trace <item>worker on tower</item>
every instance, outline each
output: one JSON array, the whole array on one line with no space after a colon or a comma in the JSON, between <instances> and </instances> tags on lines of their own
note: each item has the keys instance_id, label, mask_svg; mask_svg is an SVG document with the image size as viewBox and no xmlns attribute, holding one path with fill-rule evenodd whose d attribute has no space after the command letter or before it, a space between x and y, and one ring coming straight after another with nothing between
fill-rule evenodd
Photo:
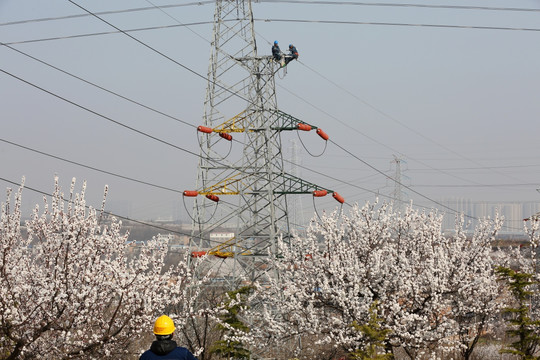
<instances>
[{"instance_id":1,"label":"worker on tower","mask_svg":"<svg viewBox=\"0 0 540 360\"><path fill-rule=\"evenodd\" d=\"M299 55L297 50L295 46L292 44L290 44L289 47L289 54L285 56L285 65L286 65L291 61L295 59L298 59Z\"/></svg>"},{"instance_id":2,"label":"worker on tower","mask_svg":"<svg viewBox=\"0 0 540 360\"><path fill-rule=\"evenodd\" d=\"M274 60L278 62L280 62L282 55L281 51L278 45L278 40L274 41L274 45L272 47L272 55Z\"/></svg>"},{"instance_id":3,"label":"worker on tower","mask_svg":"<svg viewBox=\"0 0 540 360\"><path fill-rule=\"evenodd\" d=\"M152 342L150 349L146 351L140 356L139 360L157 360L161 359L174 360L197 360L193 354L187 349L183 347L178 347L176 342L172 340L174 334L175 328L173 320L169 317L165 315L161 315L155 322L153 331L156 337L156 340Z\"/></svg>"}]
</instances>

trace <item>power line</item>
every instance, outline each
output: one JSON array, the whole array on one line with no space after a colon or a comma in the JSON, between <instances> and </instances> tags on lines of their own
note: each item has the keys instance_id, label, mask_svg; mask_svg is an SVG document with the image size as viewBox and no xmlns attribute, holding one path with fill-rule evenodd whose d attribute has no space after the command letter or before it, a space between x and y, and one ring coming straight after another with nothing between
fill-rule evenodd
<instances>
[{"instance_id":1,"label":"power line","mask_svg":"<svg viewBox=\"0 0 540 360\"><path fill-rule=\"evenodd\" d=\"M304 23L336 24L339 25L367 25L390 26L422 27L437 28L475 29L488 30L530 31L533 32L539 32L540 28L501 27L493 26L456 25L433 24L411 23L372 22L351 21L329 20L283 19L274 19L269 18L265 19L254 19L254 21L261 22L281 22ZM51 37L16 41L5 42L4 44L11 45L50 41L88 37L114 34L121 33L127 33L143 31L156 30L179 27L187 27L191 26L212 24L214 22L208 21L202 21L200 22L186 23L130 29L125 30L107 31L82 34Z\"/></svg>"},{"instance_id":2,"label":"power line","mask_svg":"<svg viewBox=\"0 0 540 360\"><path fill-rule=\"evenodd\" d=\"M284 3L297 4L320 5L345 6L358 6L381 7L405 7L439 9L472 10L506 11L523 12L540 12L540 9L528 8L495 7L483 6L469 6L447 5L419 4L406 3L402 4L398 3L382 3L360 2L332 1L319 1L297 0L259 0L258 3ZM92 16L89 14L75 14L63 16L31 19L0 23L0 26L5 26L41 22L62 20L87 17ZM109 11L96 12L97 15L109 15L154 10L156 6L150 7L143 7ZM199 6L214 3L214 1L200 1L190 3L182 4L160 5L159 8L172 8L192 6L196 5Z\"/></svg>"},{"instance_id":3,"label":"power line","mask_svg":"<svg viewBox=\"0 0 540 360\"><path fill-rule=\"evenodd\" d=\"M453 213L458 213L457 211L435 200L430 198L427 196L422 194L408 186L400 182L388 175L383 172L364 160L354 154L337 143L332 140L327 140L329 141L340 149L361 162L365 165L369 167L382 175L386 178L413 192L418 195L425 199L446 209L451 211ZM474 217L465 214L466 217L473 219L475 219Z\"/></svg>"},{"instance_id":4,"label":"power line","mask_svg":"<svg viewBox=\"0 0 540 360\"><path fill-rule=\"evenodd\" d=\"M540 167L540 164L529 164L527 165L513 165L495 166L491 166L469 167L463 167L447 168L443 170L484 170L499 169L520 168L525 168ZM440 171L440 169L418 169L410 168L407 170L414 171L427 171L431 170ZM499 160L501 159L496 159Z\"/></svg>"},{"instance_id":5,"label":"power line","mask_svg":"<svg viewBox=\"0 0 540 360\"><path fill-rule=\"evenodd\" d=\"M347 21L337 20L318 20L296 19L262 19L254 19L254 21L267 22L296 23L309 23L322 24L345 25L367 25L390 26L422 27L433 28L446 28L469 29L494 30L524 31L540 32L540 28L530 28L508 27L486 26L462 25L427 24L417 23L404 23L382 22Z\"/></svg>"},{"instance_id":6,"label":"power line","mask_svg":"<svg viewBox=\"0 0 540 360\"><path fill-rule=\"evenodd\" d=\"M17 52L38 62L54 69L78 80L111 94L130 102L161 115L169 118L189 126L196 128L196 126L178 118L174 116L167 114L149 106L143 104L137 101L131 99L116 92L107 89L101 86L87 80L62 69L35 57L31 55L6 44L0 42L0 44L12 50Z\"/></svg>"},{"instance_id":7,"label":"power line","mask_svg":"<svg viewBox=\"0 0 540 360\"><path fill-rule=\"evenodd\" d=\"M51 95L82 109L93 114L111 122L115 124L130 130L144 136L177 149L195 156L199 157L200 155L176 145L161 139L142 131L127 125L120 122L86 107L41 87L17 76L13 74L2 69L0 69L0 73L1 72L12 77L33 87Z\"/></svg>"},{"instance_id":8,"label":"power line","mask_svg":"<svg viewBox=\"0 0 540 360\"><path fill-rule=\"evenodd\" d=\"M448 185L440 184L436 185L424 184L414 185L414 187L434 187L457 188L461 188L480 187L484 187L488 188L491 187L506 187L529 186L538 186L539 182L534 182L536 183L518 183L496 184L482 184L474 185L470 184L458 185Z\"/></svg>"},{"instance_id":9,"label":"power line","mask_svg":"<svg viewBox=\"0 0 540 360\"><path fill-rule=\"evenodd\" d=\"M151 227L161 230L167 231L171 233L177 234L179 235L190 236L190 234L181 232L160 226L133 219L106 211L103 211L104 214L118 218L124 220ZM28 189L32 191L46 196L50 196L51 194L41 190L37 189L24 185L24 189ZM15 186L19 186L22 184L0 177L0 180ZM87 208L90 208L89 204L84 206ZM63 199L64 201L68 201L67 199Z\"/></svg>"},{"instance_id":10,"label":"power line","mask_svg":"<svg viewBox=\"0 0 540 360\"><path fill-rule=\"evenodd\" d=\"M133 32L164 29L179 27L186 27L200 25L206 25L214 23L210 21L204 21L202 22L197 22L182 24L178 24L148 27L132 29L123 30L107 31L91 33L83 34L61 36L35 39L7 42L3 45L11 45L31 43L49 41L69 39L105 35Z\"/></svg>"},{"instance_id":11,"label":"power line","mask_svg":"<svg viewBox=\"0 0 540 360\"><path fill-rule=\"evenodd\" d=\"M109 22L95 14L78 4L71 0L67 0L69 2L95 17L96 18L120 32L147 48L153 51L195 75L207 81L211 81L214 85L227 92L234 96L236 96L243 100L249 102L249 100L244 97L236 92L230 90L221 85L216 82L212 81L205 76L186 66L160 51L154 48L149 45L126 32Z\"/></svg>"},{"instance_id":12,"label":"power line","mask_svg":"<svg viewBox=\"0 0 540 360\"><path fill-rule=\"evenodd\" d=\"M319 107L287 89L287 88L281 86L279 87L288 92L292 95L303 101L314 108L318 111L325 114L330 117L353 130L358 133L377 144L382 146L405 157L412 159L400 151L389 146L377 140L355 128L350 126L340 119L330 114L324 110ZM446 175L463 181L474 182L463 178L451 173L446 172L442 170L438 170L423 162L418 160L413 159L419 163L426 166L431 169L438 171ZM351 94L356 98L377 111L382 114L392 119L394 119L390 116L373 106L355 96L356 95ZM347 91L329 79L320 74L306 65L310 70L316 73L339 88L345 91ZM299 62L303 65L305 63ZM424 138L426 136L420 135ZM442 147L442 145L440 145L435 142L438 145ZM407 127L405 128L411 129Z\"/></svg>"},{"instance_id":13,"label":"power line","mask_svg":"<svg viewBox=\"0 0 540 360\"><path fill-rule=\"evenodd\" d=\"M314 5L336 5L359 6L389 7L407 7L420 8L443 9L472 10L508 11L529 12L540 12L540 9L526 8L493 7L483 6L470 6L448 5L419 4L405 3L374 3L370 2L326 1L293 0L292 0L260 0L260 2L277 3L305 4Z\"/></svg>"},{"instance_id":14,"label":"power line","mask_svg":"<svg viewBox=\"0 0 540 360\"><path fill-rule=\"evenodd\" d=\"M0 23L0 26L14 25L30 23L37 22L42 22L60 20L71 19L76 18L80 18L92 16L92 15L87 13L85 14L78 14L62 16L23 20L3 23ZM96 12L96 14L101 15L106 15L119 14L131 12L137 12L142 11L153 10L155 7L142 7L138 8L135 8L119 10L109 11ZM165 8L182 7L197 5L203 5L211 3L214 3L214 1L200 1L196 2L189 3L183 4L163 5L159 7Z\"/></svg>"},{"instance_id":15,"label":"power line","mask_svg":"<svg viewBox=\"0 0 540 360\"><path fill-rule=\"evenodd\" d=\"M332 80L302 62L300 63L316 74L351 96L378 113L400 125L406 129L437 146L455 155L480 167L485 168L482 164L457 152L452 149L447 147L417 131L385 112L367 102L341 86ZM431 169L461 180L472 182L472 181L464 179L454 174L449 173L441 169L436 169L417 159L410 158L404 154L400 154L419 163ZM506 174L501 173L492 166L491 170L498 174L503 175L516 180L520 180ZM369 137L367 138L380 144L380 143ZM397 149L396 152L401 153Z\"/></svg>"},{"instance_id":16,"label":"power line","mask_svg":"<svg viewBox=\"0 0 540 360\"><path fill-rule=\"evenodd\" d=\"M183 191L159 185L129 177L114 173L94 167L64 158L54 155L38 150L0 138L0 141L23 149L33 152L62 161L82 167L117 177L127 180L135 182L153 187L177 193L183 193Z\"/></svg>"}]
</instances>

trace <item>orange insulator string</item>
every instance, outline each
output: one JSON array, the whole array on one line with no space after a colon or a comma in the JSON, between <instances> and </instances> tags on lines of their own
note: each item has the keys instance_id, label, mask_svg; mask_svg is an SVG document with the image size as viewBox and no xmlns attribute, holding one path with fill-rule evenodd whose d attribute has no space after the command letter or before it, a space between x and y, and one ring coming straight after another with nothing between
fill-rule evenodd
<instances>
[{"instance_id":1,"label":"orange insulator string","mask_svg":"<svg viewBox=\"0 0 540 360\"><path fill-rule=\"evenodd\" d=\"M328 140L329 138L329 137L324 131L319 128L316 132L319 136L325 140Z\"/></svg>"},{"instance_id":2,"label":"orange insulator string","mask_svg":"<svg viewBox=\"0 0 540 360\"><path fill-rule=\"evenodd\" d=\"M219 197L215 195L211 194L207 194L209 195L206 195L206 199L207 198L215 202L218 202L219 201Z\"/></svg>"},{"instance_id":3,"label":"orange insulator string","mask_svg":"<svg viewBox=\"0 0 540 360\"><path fill-rule=\"evenodd\" d=\"M336 192L333 193L333 198L337 200L339 202L343 204L345 201L345 199L340 195Z\"/></svg>"},{"instance_id":4,"label":"orange insulator string","mask_svg":"<svg viewBox=\"0 0 540 360\"><path fill-rule=\"evenodd\" d=\"M212 128L204 126L198 126L197 130L200 132L207 133L212 133Z\"/></svg>"},{"instance_id":5,"label":"orange insulator string","mask_svg":"<svg viewBox=\"0 0 540 360\"><path fill-rule=\"evenodd\" d=\"M206 251L194 251L191 253L191 257L195 258L199 258L204 256L206 255Z\"/></svg>"},{"instance_id":6,"label":"orange insulator string","mask_svg":"<svg viewBox=\"0 0 540 360\"><path fill-rule=\"evenodd\" d=\"M191 191L187 190L183 192L183 195L189 197L196 197L198 195L198 191Z\"/></svg>"},{"instance_id":7,"label":"orange insulator string","mask_svg":"<svg viewBox=\"0 0 540 360\"><path fill-rule=\"evenodd\" d=\"M231 135L227 133L220 132L219 135L221 137L225 139L226 140L231 141L232 139L232 135Z\"/></svg>"},{"instance_id":8,"label":"orange insulator string","mask_svg":"<svg viewBox=\"0 0 540 360\"><path fill-rule=\"evenodd\" d=\"M311 130L311 126L307 124L299 123L297 126L298 130L306 131L310 131Z\"/></svg>"},{"instance_id":9,"label":"orange insulator string","mask_svg":"<svg viewBox=\"0 0 540 360\"><path fill-rule=\"evenodd\" d=\"M314 191L313 192L313 196L316 197L322 197L326 196L328 192L326 191L328 190L316 190Z\"/></svg>"}]
</instances>

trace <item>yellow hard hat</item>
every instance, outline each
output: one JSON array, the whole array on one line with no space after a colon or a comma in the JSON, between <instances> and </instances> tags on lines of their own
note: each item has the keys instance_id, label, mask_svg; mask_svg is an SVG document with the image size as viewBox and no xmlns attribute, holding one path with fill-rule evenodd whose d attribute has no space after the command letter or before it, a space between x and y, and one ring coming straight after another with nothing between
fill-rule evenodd
<instances>
[{"instance_id":1,"label":"yellow hard hat","mask_svg":"<svg viewBox=\"0 0 540 360\"><path fill-rule=\"evenodd\" d=\"M175 330L175 328L173 320L169 317L165 315L161 315L155 322L153 331L155 335L167 335L172 334Z\"/></svg>"}]
</instances>

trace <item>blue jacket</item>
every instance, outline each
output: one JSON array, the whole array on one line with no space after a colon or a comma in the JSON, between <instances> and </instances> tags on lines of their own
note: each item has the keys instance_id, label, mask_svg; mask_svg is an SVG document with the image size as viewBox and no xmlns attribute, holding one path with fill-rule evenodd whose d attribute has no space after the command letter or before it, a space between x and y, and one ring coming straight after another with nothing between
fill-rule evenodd
<instances>
[{"instance_id":1,"label":"blue jacket","mask_svg":"<svg viewBox=\"0 0 540 360\"><path fill-rule=\"evenodd\" d=\"M281 52L279 47L276 43L272 48L272 54L275 59L279 60L281 57Z\"/></svg>"},{"instance_id":2,"label":"blue jacket","mask_svg":"<svg viewBox=\"0 0 540 360\"><path fill-rule=\"evenodd\" d=\"M296 47L292 46L294 47L289 47L290 54L293 58L297 59L299 55L297 50Z\"/></svg>"},{"instance_id":3,"label":"blue jacket","mask_svg":"<svg viewBox=\"0 0 540 360\"><path fill-rule=\"evenodd\" d=\"M193 354L187 349L182 347L177 347L175 342L171 340L163 340L159 341L154 341L152 344L150 349L145 352L140 356L139 360L197 360Z\"/></svg>"}]
</instances>

